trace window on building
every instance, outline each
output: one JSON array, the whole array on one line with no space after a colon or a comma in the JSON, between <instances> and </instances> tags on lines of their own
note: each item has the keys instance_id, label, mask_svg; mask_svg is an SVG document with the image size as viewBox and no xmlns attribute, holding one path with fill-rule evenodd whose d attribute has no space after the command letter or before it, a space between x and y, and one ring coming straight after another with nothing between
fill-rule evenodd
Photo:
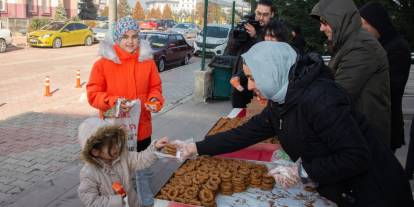
<instances>
[{"instance_id":1,"label":"window on building","mask_svg":"<svg viewBox=\"0 0 414 207\"><path fill-rule=\"evenodd\" d=\"M42 0L42 9L43 13L51 13L51 0Z\"/></svg>"},{"instance_id":2,"label":"window on building","mask_svg":"<svg viewBox=\"0 0 414 207\"><path fill-rule=\"evenodd\" d=\"M37 12L37 0L27 0L28 4L28 11L31 12Z\"/></svg>"},{"instance_id":3,"label":"window on building","mask_svg":"<svg viewBox=\"0 0 414 207\"><path fill-rule=\"evenodd\" d=\"M6 9L6 0L0 0L0 11L5 11Z\"/></svg>"}]
</instances>

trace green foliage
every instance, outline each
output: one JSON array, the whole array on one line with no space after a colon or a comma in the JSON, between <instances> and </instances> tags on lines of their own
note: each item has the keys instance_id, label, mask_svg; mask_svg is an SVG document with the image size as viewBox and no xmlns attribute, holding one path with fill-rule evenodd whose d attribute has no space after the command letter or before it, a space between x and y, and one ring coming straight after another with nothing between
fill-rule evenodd
<instances>
[{"instance_id":1,"label":"green foliage","mask_svg":"<svg viewBox=\"0 0 414 207\"><path fill-rule=\"evenodd\" d=\"M29 32L32 31L38 30L39 29L49 23L49 20L48 19L44 19L34 18L30 20L29 28Z\"/></svg>"},{"instance_id":2,"label":"green foliage","mask_svg":"<svg viewBox=\"0 0 414 207\"><path fill-rule=\"evenodd\" d=\"M323 46L326 40L326 39L323 35L319 30L319 22L313 18L309 15L313 7L319 0L298 0L294 1L288 0L273 0L275 7L277 11L277 15L280 19L284 21L287 26L289 31L295 26L299 26L302 31L302 35L306 40L307 44L306 46L308 51L316 51L320 53L324 53L324 48Z\"/></svg>"},{"instance_id":3,"label":"green foliage","mask_svg":"<svg viewBox=\"0 0 414 207\"><path fill-rule=\"evenodd\" d=\"M97 14L97 9L95 5L94 4L93 0L80 0L79 4L78 2L79 9L80 11L78 15L81 20L96 20Z\"/></svg>"},{"instance_id":4,"label":"green foliage","mask_svg":"<svg viewBox=\"0 0 414 207\"><path fill-rule=\"evenodd\" d=\"M319 30L319 22L311 17L309 15L313 7L319 0L273 0L273 3L277 11L279 18L284 21L290 30L294 26L299 26L302 30L302 36L307 40L307 50L315 50L323 54L327 51L323 45L326 44L326 38ZM398 0L394 1L382 0L376 0L385 6L392 18L393 23L409 42L414 49L414 0ZM360 7L371 0L353 0L359 8Z\"/></svg>"},{"instance_id":5,"label":"green foliage","mask_svg":"<svg viewBox=\"0 0 414 207\"><path fill-rule=\"evenodd\" d=\"M65 8L64 9L63 5L61 1L59 1L58 6L56 8L55 17L54 15L54 20L58 21L62 21L67 20L67 14Z\"/></svg>"}]
</instances>

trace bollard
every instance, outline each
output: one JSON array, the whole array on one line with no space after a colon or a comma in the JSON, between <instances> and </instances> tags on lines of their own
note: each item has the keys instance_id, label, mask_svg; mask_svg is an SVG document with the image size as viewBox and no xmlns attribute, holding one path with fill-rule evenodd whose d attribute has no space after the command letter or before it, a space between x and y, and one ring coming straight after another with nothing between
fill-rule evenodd
<instances>
[{"instance_id":1,"label":"bollard","mask_svg":"<svg viewBox=\"0 0 414 207\"><path fill-rule=\"evenodd\" d=\"M76 86L74 87L78 88L82 88L80 78L80 70L77 70L76 73Z\"/></svg>"},{"instance_id":2,"label":"bollard","mask_svg":"<svg viewBox=\"0 0 414 207\"><path fill-rule=\"evenodd\" d=\"M51 96L50 87L50 81L49 76L46 76L44 85L45 87L44 96Z\"/></svg>"}]
</instances>

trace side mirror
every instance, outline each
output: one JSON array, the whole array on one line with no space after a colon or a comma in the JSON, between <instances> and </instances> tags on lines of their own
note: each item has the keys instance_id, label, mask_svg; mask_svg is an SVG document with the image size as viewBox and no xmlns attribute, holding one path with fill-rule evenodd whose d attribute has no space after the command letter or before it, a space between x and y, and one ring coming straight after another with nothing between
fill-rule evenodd
<instances>
[{"instance_id":1,"label":"side mirror","mask_svg":"<svg viewBox=\"0 0 414 207\"><path fill-rule=\"evenodd\" d=\"M70 31L66 28L65 28L61 31L65 32L69 32Z\"/></svg>"}]
</instances>

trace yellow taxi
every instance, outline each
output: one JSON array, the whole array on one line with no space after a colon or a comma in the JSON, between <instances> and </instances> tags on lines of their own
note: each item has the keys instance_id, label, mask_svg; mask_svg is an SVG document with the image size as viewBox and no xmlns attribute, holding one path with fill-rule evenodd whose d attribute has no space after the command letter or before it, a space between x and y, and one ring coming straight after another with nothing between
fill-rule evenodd
<instances>
[{"instance_id":1,"label":"yellow taxi","mask_svg":"<svg viewBox=\"0 0 414 207\"><path fill-rule=\"evenodd\" d=\"M47 25L46 25L39 30L28 33L27 41L30 46L37 47L48 47L59 48L63 46L78 45L83 45L88 46L92 45L93 41L93 34L86 24L75 22L53 22Z\"/></svg>"}]
</instances>

